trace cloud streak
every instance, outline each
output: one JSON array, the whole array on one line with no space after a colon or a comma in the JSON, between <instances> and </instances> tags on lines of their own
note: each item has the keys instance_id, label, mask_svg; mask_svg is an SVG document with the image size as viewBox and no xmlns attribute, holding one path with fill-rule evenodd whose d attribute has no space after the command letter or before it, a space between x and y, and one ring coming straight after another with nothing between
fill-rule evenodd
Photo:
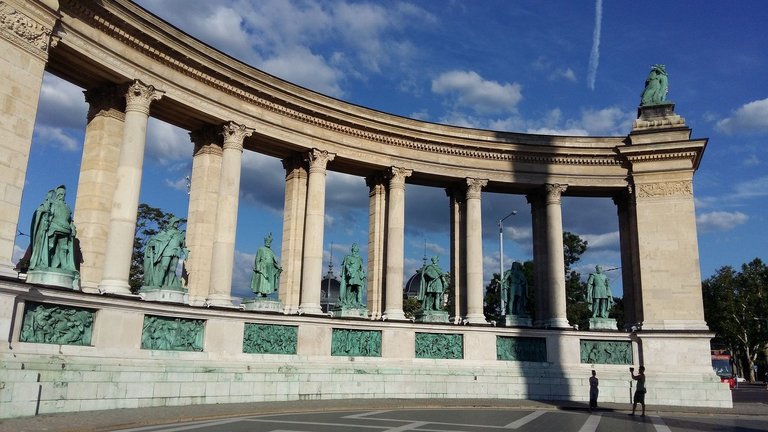
<instances>
[{"instance_id":1,"label":"cloud streak","mask_svg":"<svg viewBox=\"0 0 768 432\"><path fill-rule=\"evenodd\" d=\"M597 71L599 62L599 49L601 33L602 9L602 0L596 0L595 11L595 26L593 36L593 42L589 60L588 75L587 79L590 90L594 90Z\"/></svg>"}]
</instances>

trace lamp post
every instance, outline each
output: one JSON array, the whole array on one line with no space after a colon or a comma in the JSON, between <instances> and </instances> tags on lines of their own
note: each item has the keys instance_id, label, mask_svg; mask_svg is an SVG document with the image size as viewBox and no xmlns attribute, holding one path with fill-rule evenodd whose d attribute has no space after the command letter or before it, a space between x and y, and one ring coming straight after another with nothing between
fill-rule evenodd
<instances>
[{"instance_id":1,"label":"lamp post","mask_svg":"<svg viewBox=\"0 0 768 432\"><path fill-rule=\"evenodd\" d=\"M512 216L517 214L517 210L514 210L502 218L498 221L499 231L500 256L500 264L499 283L501 289L501 284L503 279L504 267L503 236L503 221ZM504 306L502 298L502 309Z\"/></svg>"}]
</instances>

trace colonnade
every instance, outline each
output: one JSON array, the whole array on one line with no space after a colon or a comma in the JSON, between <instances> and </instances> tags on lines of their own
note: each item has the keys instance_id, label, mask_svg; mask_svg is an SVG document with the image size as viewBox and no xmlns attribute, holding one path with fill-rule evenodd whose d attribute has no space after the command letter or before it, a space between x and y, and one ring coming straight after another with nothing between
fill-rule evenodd
<instances>
[{"instance_id":1,"label":"colonnade","mask_svg":"<svg viewBox=\"0 0 768 432\"><path fill-rule=\"evenodd\" d=\"M203 45L127 1L113 0L95 2L6 0L0 8L0 99L0 153L0 275L15 277L12 260L35 117L44 70L50 70L84 88L89 110L74 216L84 256L81 285L85 291L130 296L128 280L142 173L147 124L150 115L190 130L190 148L194 147L188 223L190 305L232 305L231 288L242 154L270 142L269 153L282 159L286 174L280 293L285 313L319 314L326 171L335 169L359 176L369 186L369 309L372 319L404 319L402 303L405 182L410 181L445 188L449 196L451 273L455 284L454 316L472 324L483 324L483 297L481 199L484 188L526 194L531 207L536 285L544 295L537 296L535 327L567 328L560 197L564 194L614 197L617 207L627 316L651 329L706 330L701 299L692 181L707 140L690 138L691 131L671 104L641 109L632 130L626 137L573 137L539 136L455 128L395 117L327 98L251 69ZM691 304L682 311L674 304Z\"/></svg>"}]
</instances>

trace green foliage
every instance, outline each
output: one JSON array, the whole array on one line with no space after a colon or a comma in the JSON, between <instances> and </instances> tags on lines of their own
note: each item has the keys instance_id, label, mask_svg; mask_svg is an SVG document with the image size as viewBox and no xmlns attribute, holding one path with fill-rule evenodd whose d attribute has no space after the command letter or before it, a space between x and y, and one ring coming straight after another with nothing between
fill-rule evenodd
<instances>
[{"instance_id":1,"label":"green foliage","mask_svg":"<svg viewBox=\"0 0 768 432\"><path fill-rule=\"evenodd\" d=\"M578 325L580 329L584 329L588 328L588 321L591 316L589 306L586 301L587 288L585 283L581 281L581 273L572 270L572 266L580 260L581 256L588 248L588 242L581 239L578 235L565 231L563 235L564 259L565 263L566 283L566 313L569 323L573 325Z\"/></svg>"},{"instance_id":2,"label":"green foliage","mask_svg":"<svg viewBox=\"0 0 768 432\"><path fill-rule=\"evenodd\" d=\"M484 314L487 320L491 322L497 322L501 320L504 314L501 308L501 287L498 273L494 273L492 279L485 289L484 306Z\"/></svg>"},{"instance_id":3,"label":"green foliage","mask_svg":"<svg viewBox=\"0 0 768 432\"><path fill-rule=\"evenodd\" d=\"M142 202L138 208L137 218L129 278L129 283L132 292L137 293L143 284L144 279L143 264L143 251L148 240L162 229L174 215L173 213L167 213L158 208L152 207ZM182 218L179 223L185 223L186 219Z\"/></svg>"},{"instance_id":4,"label":"green foliage","mask_svg":"<svg viewBox=\"0 0 768 432\"><path fill-rule=\"evenodd\" d=\"M403 309L405 317L409 319L413 319L421 310L421 302L415 297L406 297L403 301Z\"/></svg>"},{"instance_id":5,"label":"green foliage","mask_svg":"<svg viewBox=\"0 0 768 432\"><path fill-rule=\"evenodd\" d=\"M711 277L702 282L705 320L718 337L728 345L738 365L751 382L755 380L753 367L761 352L765 350L768 342L768 266L757 258L747 264L743 264L740 272L729 266L722 267Z\"/></svg>"}]
</instances>

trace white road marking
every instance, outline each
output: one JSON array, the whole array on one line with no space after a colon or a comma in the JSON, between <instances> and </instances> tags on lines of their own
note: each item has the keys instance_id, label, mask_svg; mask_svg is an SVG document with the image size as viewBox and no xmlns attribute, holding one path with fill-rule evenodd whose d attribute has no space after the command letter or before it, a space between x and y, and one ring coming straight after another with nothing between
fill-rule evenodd
<instances>
[{"instance_id":1,"label":"white road marking","mask_svg":"<svg viewBox=\"0 0 768 432\"><path fill-rule=\"evenodd\" d=\"M506 428L517 429L546 413L546 411L536 411L532 413L505 426L503 427Z\"/></svg>"},{"instance_id":2,"label":"white road marking","mask_svg":"<svg viewBox=\"0 0 768 432\"><path fill-rule=\"evenodd\" d=\"M601 419L601 415L590 415L585 424L581 428L578 432L594 432L596 431Z\"/></svg>"},{"instance_id":3,"label":"white road marking","mask_svg":"<svg viewBox=\"0 0 768 432\"><path fill-rule=\"evenodd\" d=\"M356 419L363 418L369 416L381 414L386 413L392 411L390 410L382 410L380 411L374 411L355 414L342 417L342 418L351 419Z\"/></svg>"},{"instance_id":4,"label":"white road marking","mask_svg":"<svg viewBox=\"0 0 768 432\"><path fill-rule=\"evenodd\" d=\"M652 415L654 416L650 416L651 421L653 424L657 432L671 432L671 430L663 421L660 416L656 415Z\"/></svg>"}]
</instances>

